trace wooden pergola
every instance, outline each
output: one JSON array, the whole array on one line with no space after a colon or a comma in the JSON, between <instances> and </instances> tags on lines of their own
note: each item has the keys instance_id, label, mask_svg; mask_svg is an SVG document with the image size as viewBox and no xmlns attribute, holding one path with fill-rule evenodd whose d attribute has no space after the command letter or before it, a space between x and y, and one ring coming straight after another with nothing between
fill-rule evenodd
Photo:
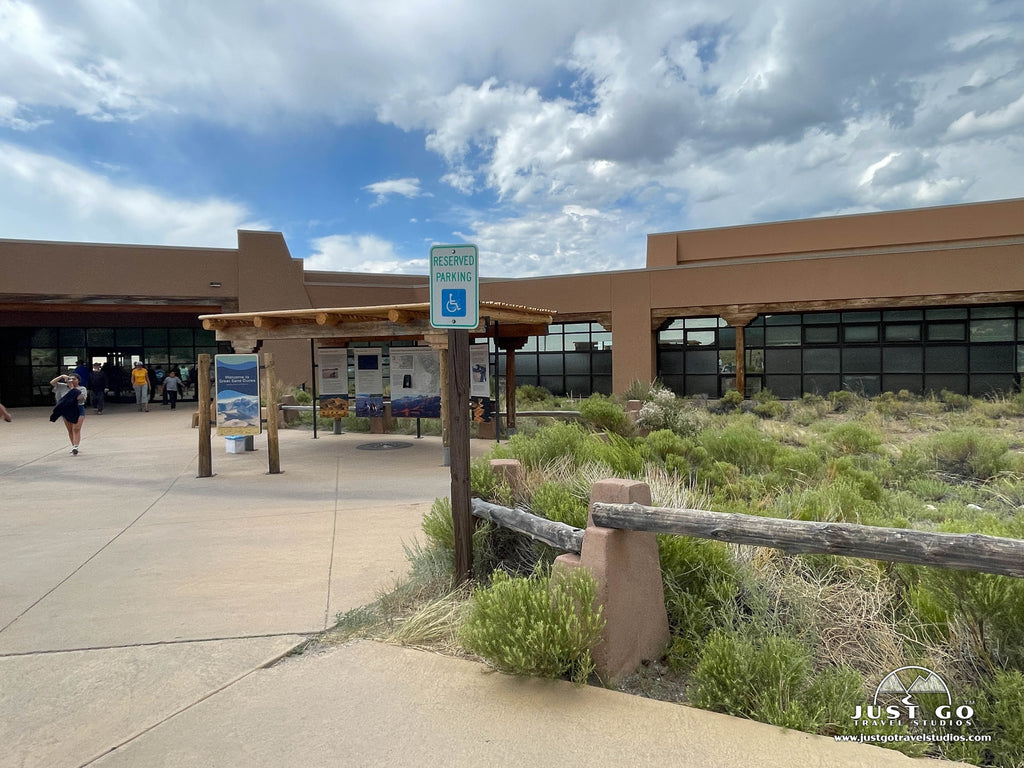
<instances>
[{"instance_id":1,"label":"wooden pergola","mask_svg":"<svg viewBox=\"0 0 1024 768\"><path fill-rule=\"evenodd\" d=\"M355 342L384 341L422 341L442 354L442 378L448 368L443 363L448 349L448 331L430 325L430 304L418 303L374 306L228 313L199 316L204 328L215 332L217 340L229 342L238 352L247 349L258 350L264 341L306 339L319 346L337 346ZM497 348L506 353L506 423L511 428L515 427L515 351L522 348L530 336L546 336L555 315L554 311L501 302L481 301L479 312L482 322L469 332L470 339L493 338ZM445 381L441 390L446 391Z\"/></svg>"}]
</instances>

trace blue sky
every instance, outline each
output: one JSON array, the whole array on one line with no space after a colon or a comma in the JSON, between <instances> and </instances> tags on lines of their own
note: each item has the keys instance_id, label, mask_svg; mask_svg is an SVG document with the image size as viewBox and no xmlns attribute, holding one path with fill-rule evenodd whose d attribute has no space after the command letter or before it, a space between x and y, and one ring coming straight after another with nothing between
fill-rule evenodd
<instances>
[{"instance_id":1,"label":"blue sky","mask_svg":"<svg viewBox=\"0 0 1024 768\"><path fill-rule=\"evenodd\" d=\"M1024 197L1024 5L1015 0L865 0L854 4L829 0L550 1L386 0L371 4L341 0L179 0L173 4L156 0L0 0L0 238L235 247L237 228L282 230L293 254L312 269L423 273L431 244L469 242L479 246L483 276L521 276L642 267L647 233Z\"/></svg>"}]
</instances>

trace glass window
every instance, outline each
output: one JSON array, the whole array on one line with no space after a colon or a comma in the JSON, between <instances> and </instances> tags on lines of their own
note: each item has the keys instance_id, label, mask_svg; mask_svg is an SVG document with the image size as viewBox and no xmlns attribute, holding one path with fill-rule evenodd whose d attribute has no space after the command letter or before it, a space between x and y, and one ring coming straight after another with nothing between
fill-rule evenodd
<instances>
[{"instance_id":1,"label":"glass window","mask_svg":"<svg viewBox=\"0 0 1024 768\"><path fill-rule=\"evenodd\" d=\"M745 332L745 347L764 347L765 332L765 328L752 328L748 327Z\"/></svg>"},{"instance_id":2,"label":"glass window","mask_svg":"<svg viewBox=\"0 0 1024 768\"><path fill-rule=\"evenodd\" d=\"M601 394L610 395L612 394L612 378L609 376L593 376L593 392Z\"/></svg>"},{"instance_id":3,"label":"glass window","mask_svg":"<svg viewBox=\"0 0 1024 768\"><path fill-rule=\"evenodd\" d=\"M735 349L736 329L732 327L725 327L718 330L719 342L719 347Z\"/></svg>"},{"instance_id":4,"label":"glass window","mask_svg":"<svg viewBox=\"0 0 1024 768\"><path fill-rule=\"evenodd\" d=\"M33 366L56 367L58 363L58 359L57 350L52 348L33 348L31 351L31 363ZM46 382L54 377L48 376Z\"/></svg>"},{"instance_id":5,"label":"glass window","mask_svg":"<svg viewBox=\"0 0 1024 768\"><path fill-rule=\"evenodd\" d=\"M764 350L745 350L745 369L747 373L762 373L764 370Z\"/></svg>"},{"instance_id":6,"label":"glass window","mask_svg":"<svg viewBox=\"0 0 1024 768\"><path fill-rule=\"evenodd\" d=\"M881 387L880 376L876 375L843 375L842 380L844 389L855 392L867 397L874 397L881 393Z\"/></svg>"},{"instance_id":7,"label":"glass window","mask_svg":"<svg viewBox=\"0 0 1024 768\"><path fill-rule=\"evenodd\" d=\"M684 381L685 391L687 395L700 394L704 394L713 397L718 397L718 376L699 376L687 375Z\"/></svg>"},{"instance_id":8,"label":"glass window","mask_svg":"<svg viewBox=\"0 0 1024 768\"><path fill-rule=\"evenodd\" d=\"M846 348L842 350L843 373L875 373L881 370L880 349L875 347L865 348Z\"/></svg>"},{"instance_id":9,"label":"glass window","mask_svg":"<svg viewBox=\"0 0 1024 768\"><path fill-rule=\"evenodd\" d=\"M169 360L172 365L191 365L195 363L193 349L190 345L190 347L172 347L169 352Z\"/></svg>"},{"instance_id":10,"label":"glass window","mask_svg":"<svg viewBox=\"0 0 1024 768\"><path fill-rule=\"evenodd\" d=\"M954 375L950 374L940 375L927 375L926 373L924 388L926 392L940 393L942 389L961 394L968 394L968 377L965 375Z\"/></svg>"},{"instance_id":11,"label":"glass window","mask_svg":"<svg viewBox=\"0 0 1024 768\"><path fill-rule=\"evenodd\" d=\"M1012 306L990 306L986 307L975 307L970 310L970 315L972 319L991 318L1001 318L1012 317L1014 313Z\"/></svg>"},{"instance_id":12,"label":"glass window","mask_svg":"<svg viewBox=\"0 0 1024 768\"><path fill-rule=\"evenodd\" d=\"M929 323L927 332L929 341L962 341L966 339L966 329L964 323Z\"/></svg>"},{"instance_id":13,"label":"glass window","mask_svg":"<svg viewBox=\"0 0 1024 768\"><path fill-rule=\"evenodd\" d=\"M682 344L684 340L684 331L680 330L667 330L659 332L658 336L658 342L664 344Z\"/></svg>"},{"instance_id":14,"label":"glass window","mask_svg":"<svg viewBox=\"0 0 1024 768\"><path fill-rule=\"evenodd\" d=\"M142 336L142 329L136 328L119 328L115 330L117 346L122 347L130 346L133 347L139 347L143 345Z\"/></svg>"},{"instance_id":15,"label":"glass window","mask_svg":"<svg viewBox=\"0 0 1024 768\"><path fill-rule=\"evenodd\" d=\"M584 374L589 375L590 371L590 355L579 353L567 353L565 356L565 365L566 375L571 374L580 375Z\"/></svg>"},{"instance_id":16,"label":"glass window","mask_svg":"<svg viewBox=\"0 0 1024 768\"><path fill-rule=\"evenodd\" d=\"M809 313L803 315L803 320L804 324L836 324L840 322L840 313Z\"/></svg>"},{"instance_id":17,"label":"glass window","mask_svg":"<svg viewBox=\"0 0 1024 768\"><path fill-rule=\"evenodd\" d=\"M169 329L169 344L172 346L192 346L194 342L192 329Z\"/></svg>"},{"instance_id":18,"label":"glass window","mask_svg":"<svg viewBox=\"0 0 1024 768\"><path fill-rule=\"evenodd\" d=\"M556 374L562 375L563 371L563 356L559 354L538 354L539 372L542 376Z\"/></svg>"},{"instance_id":19,"label":"glass window","mask_svg":"<svg viewBox=\"0 0 1024 768\"><path fill-rule=\"evenodd\" d=\"M777 314L773 315L765 315L764 318L765 324L770 326L789 325L799 325L801 321L801 316L798 314Z\"/></svg>"},{"instance_id":20,"label":"glass window","mask_svg":"<svg viewBox=\"0 0 1024 768\"><path fill-rule=\"evenodd\" d=\"M885 340L888 342L917 341L921 341L921 327L917 324L911 325L885 325Z\"/></svg>"},{"instance_id":21,"label":"glass window","mask_svg":"<svg viewBox=\"0 0 1024 768\"><path fill-rule=\"evenodd\" d=\"M591 357L592 370L594 374L606 374L610 375L612 372L612 356L611 352L605 351L594 353Z\"/></svg>"},{"instance_id":22,"label":"glass window","mask_svg":"<svg viewBox=\"0 0 1024 768\"><path fill-rule=\"evenodd\" d=\"M798 375L767 375L765 378L765 388L769 390L778 397L784 399L795 399L802 396L801 377Z\"/></svg>"},{"instance_id":23,"label":"glass window","mask_svg":"<svg viewBox=\"0 0 1024 768\"><path fill-rule=\"evenodd\" d=\"M1024 373L1024 345L1017 346L1017 372Z\"/></svg>"},{"instance_id":24,"label":"glass window","mask_svg":"<svg viewBox=\"0 0 1024 768\"><path fill-rule=\"evenodd\" d=\"M686 331L686 342L687 346L716 346L716 336L715 331Z\"/></svg>"},{"instance_id":25,"label":"glass window","mask_svg":"<svg viewBox=\"0 0 1024 768\"><path fill-rule=\"evenodd\" d=\"M765 354L765 373L800 373L801 359L801 351L797 349L768 349Z\"/></svg>"},{"instance_id":26,"label":"glass window","mask_svg":"<svg viewBox=\"0 0 1024 768\"><path fill-rule=\"evenodd\" d=\"M815 394L824 395L841 389L841 380L839 374L813 374L811 375L805 375L803 380L804 384L803 388L806 392Z\"/></svg>"},{"instance_id":27,"label":"glass window","mask_svg":"<svg viewBox=\"0 0 1024 768\"><path fill-rule=\"evenodd\" d=\"M968 369L968 348L964 346L955 346L945 347L925 347L925 373L966 373ZM958 391L964 392L962 388Z\"/></svg>"},{"instance_id":28,"label":"glass window","mask_svg":"<svg viewBox=\"0 0 1024 768\"><path fill-rule=\"evenodd\" d=\"M31 342L31 346L36 347L54 347L58 346L58 338L57 329L51 328L41 328L35 330L32 335Z\"/></svg>"},{"instance_id":29,"label":"glass window","mask_svg":"<svg viewBox=\"0 0 1024 768\"><path fill-rule=\"evenodd\" d=\"M735 365L736 359L736 354L734 350L721 350L719 353L719 373L731 374L735 373L736 369Z\"/></svg>"},{"instance_id":30,"label":"glass window","mask_svg":"<svg viewBox=\"0 0 1024 768\"><path fill-rule=\"evenodd\" d=\"M686 353L686 374L718 374L718 356L717 351L710 350L708 351L690 351Z\"/></svg>"},{"instance_id":31,"label":"glass window","mask_svg":"<svg viewBox=\"0 0 1024 768\"><path fill-rule=\"evenodd\" d=\"M798 326L789 326L773 327L766 328L765 346L799 346L801 342L801 328Z\"/></svg>"},{"instance_id":32,"label":"glass window","mask_svg":"<svg viewBox=\"0 0 1024 768\"><path fill-rule=\"evenodd\" d=\"M870 325L848 325L844 327L844 341L857 343L870 342L878 342L878 326Z\"/></svg>"},{"instance_id":33,"label":"glass window","mask_svg":"<svg viewBox=\"0 0 1024 768\"><path fill-rule=\"evenodd\" d=\"M682 374L684 371L684 356L682 351L663 351L659 355L659 375L670 374Z\"/></svg>"},{"instance_id":34,"label":"glass window","mask_svg":"<svg viewBox=\"0 0 1024 768\"><path fill-rule=\"evenodd\" d=\"M110 328L92 328L87 330L87 339L88 345L93 347L102 346L110 347L114 346L114 330Z\"/></svg>"},{"instance_id":35,"label":"glass window","mask_svg":"<svg viewBox=\"0 0 1024 768\"><path fill-rule=\"evenodd\" d=\"M911 310L892 310L883 312L883 321L888 322L897 321L919 321L923 319L923 311L919 309Z\"/></svg>"},{"instance_id":36,"label":"glass window","mask_svg":"<svg viewBox=\"0 0 1024 768\"><path fill-rule=\"evenodd\" d=\"M838 343L838 327L834 326L810 326L804 328L805 343L810 344L833 344Z\"/></svg>"},{"instance_id":37,"label":"glass window","mask_svg":"<svg viewBox=\"0 0 1024 768\"><path fill-rule=\"evenodd\" d=\"M561 331L567 334L570 333L586 332L589 336L590 327L590 323L568 323L566 324L562 324Z\"/></svg>"},{"instance_id":38,"label":"glass window","mask_svg":"<svg viewBox=\"0 0 1024 768\"><path fill-rule=\"evenodd\" d=\"M703 318L687 318L685 321L685 327L688 329L717 328L719 324L719 318L715 317L705 317Z\"/></svg>"},{"instance_id":39,"label":"glass window","mask_svg":"<svg viewBox=\"0 0 1024 768\"><path fill-rule=\"evenodd\" d=\"M81 328L60 328L59 335L60 346L65 347L81 347L85 346L85 331Z\"/></svg>"},{"instance_id":40,"label":"glass window","mask_svg":"<svg viewBox=\"0 0 1024 768\"><path fill-rule=\"evenodd\" d=\"M842 313L842 321L845 323L878 323L881 319L881 313L878 311L851 311Z\"/></svg>"},{"instance_id":41,"label":"glass window","mask_svg":"<svg viewBox=\"0 0 1024 768\"><path fill-rule=\"evenodd\" d=\"M1015 387L1014 378L1012 374L972 374L970 377L970 394L976 396L981 397L990 396L1002 392L1012 392Z\"/></svg>"},{"instance_id":42,"label":"glass window","mask_svg":"<svg viewBox=\"0 0 1024 768\"><path fill-rule=\"evenodd\" d=\"M923 369L923 350L919 347L884 347L883 351L883 373L920 373Z\"/></svg>"},{"instance_id":43,"label":"glass window","mask_svg":"<svg viewBox=\"0 0 1024 768\"><path fill-rule=\"evenodd\" d=\"M590 376L571 376L567 375L565 381L565 386L566 390L577 395L590 395Z\"/></svg>"},{"instance_id":44,"label":"glass window","mask_svg":"<svg viewBox=\"0 0 1024 768\"><path fill-rule=\"evenodd\" d=\"M1014 341L1014 323L1011 318L1004 319L974 320L970 323L970 341L975 342L991 342Z\"/></svg>"},{"instance_id":45,"label":"glass window","mask_svg":"<svg viewBox=\"0 0 1024 768\"><path fill-rule=\"evenodd\" d=\"M840 353L839 349L833 348L824 348L822 349L807 349L803 351L803 371L806 373L833 373L838 374L840 370Z\"/></svg>"},{"instance_id":46,"label":"glass window","mask_svg":"<svg viewBox=\"0 0 1024 768\"><path fill-rule=\"evenodd\" d=\"M168 343L168 333L166 328L146 328L144 331L144 342L146 346L159 347L166 347Z\"/></svg>"},{"instance_id":47,"label":"glass window","mask_svg":"<svg viewBox=\"0 0 1024 768\"><path fill-rule=\"evenodd\" d=\"M971 372L984 372L988 373L1001 372L1012 372L1014 368L1014 347L1009 345L972 346L970 356Z\"/></svg>"},{"instance_id":48,"label":"glass window","mask_svg":"<svg viewBox=\"0 0 1024 768\"><path fill-rule=\"evenodd\" d=\"M914 394L923 394L923 377L919 374L883 374L882 381L882 386L884 391L897 392L901 390L907 390Z\"/></svg>"},{"instance_id":49,"label":"glass window","mask_svg":"<svg viewBox=\"0 0 1024 768\"><path fill-rule=\"evenodd\" d=\"M926 319L930 320L945 319L967 319L967 312L966 308L937 308L926 310Z\"/></svg>"}]
</instances>

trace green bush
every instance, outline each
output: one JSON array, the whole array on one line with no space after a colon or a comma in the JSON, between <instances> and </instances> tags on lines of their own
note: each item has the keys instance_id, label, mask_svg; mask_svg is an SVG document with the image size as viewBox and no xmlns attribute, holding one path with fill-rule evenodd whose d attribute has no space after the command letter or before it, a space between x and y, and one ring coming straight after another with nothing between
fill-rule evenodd
<instances>
[{"instance_id":1,"label":"green bush","mask_svg":"<svg viewBox=\"0 0 1024 768\"><path fill-rule=\"evenodd\" d=\"M840 455L853 455L871 453L877 453L882 443L881 436L874 430L856 421L851 421L836 425L829 429L825 437L827 445L831 452Z\"/></svg>"},{"instance_id":2,"label":"green bush","mask_svg":"<svg viewBox=\"0 0 1024 768\"><path fill-rule=\"evenodd\" d=\"M961 477L968 480L986 480L1011 467L1010 459L1008 453L1009 443L1001 438L995 437L978 429L962 429L939 433L917 442L916 447L926 462L934 469Z\"/></svg>"},{"instance_id":3,"label":"green bush","mask_svg":"<svg viewBox=\"0 0 1024 768\"><path fill-rule=\"evenodd\" d=\"M557 522L561 522L581 529L586 526L589 505L588 500L580 498L568 486L552 481L547 481L540 484L533 489L530 505L532 513Z\"/></svg>"},{"instance_id":4,"label":"green bush","mask_svg":"<svg viewBox=\"0 0 1024 768\"><path fill-rule=\"evenodd\" d=\"M507 443L494 449L493 454L494 458L517 458L527 470L538 469L557 460L570 460L576 467L594 459L595 447L597 443L592 434L580 425L572 422L558 422L544 427L533 434L518 433L511 436Z\"/></svg>"},{"instance_id":5,"label":"green bush","mask_svg":"<svg viewBox=\"0 0 1024 768\"><path fill-rule=\"evenodd\" d=\"M730 422L723 429L716 431L709 430L702 433L700 443L707 451L710 459L727 462L740 468L743 473L752 473L769 470L779 449L778 443L763 433L751 423L750 416L743 420Z\"/></svg>"},{"instance_id":6,"label":"green bush","mask_svg":"<svg viewBox=\"0 0 1024 768\"><path fill-rule=\"evenodd\" d=\"M576 684L584 684L593 672L591 649L600 639L604 624L601 608L594 610L595 582L589 573L581 568L550 575L537 572L528 578L512 577L502 571L495 572L490 586L473 591L469 616L460 633L464 648L482 657L498 670L510 674L555 678L569 676Z\"/></svg>"},{"instance_id":7,"label":"green bush","mask_svg":"<svg viewBox=\"0 0 1024 768\"><path fill-rule=\"evenodd\" d=\"M580 403L580 416L584 423L597 429L624 436L632 432L632 425L621 406L613 400L600 394L595 394Z\"/></svg>"},{"instance_id":8,"label":"green bush","mask_svg":"<svg viewBox=\"0 0 1024 768\"><path fill-rule=\"evenodd\" d=\"M736 635L718 632L708 639L693 674L690 695L695 706L803 731L839 733L844 730L856 705L863 702L862 679L858 673L848 668L830 670L812 679L812 659L810 649L786 636L769 636L759 642Z\"/></svg>"}]
</instances>

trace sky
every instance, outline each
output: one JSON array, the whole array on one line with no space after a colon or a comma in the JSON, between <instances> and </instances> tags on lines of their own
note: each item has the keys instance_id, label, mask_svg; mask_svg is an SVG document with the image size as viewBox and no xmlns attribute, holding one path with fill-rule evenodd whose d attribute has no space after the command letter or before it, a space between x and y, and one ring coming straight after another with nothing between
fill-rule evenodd
<instances>
[{"instance_id":1,"label":"sky","mask_svg":"<svg viewBox=\"0 0 1024 768\"><path fill-rule=\"evenodd\" d=\"M1024 197L1024 4L1019 0L584 0L51 0L0 0L0 238L235 248L238 228L282 231L293 257L306 259L306 269L424 274L431 244L473 243L479 247L481 276L510 277L643 268L650 233Z\"/></svg>"}]
</instances>

